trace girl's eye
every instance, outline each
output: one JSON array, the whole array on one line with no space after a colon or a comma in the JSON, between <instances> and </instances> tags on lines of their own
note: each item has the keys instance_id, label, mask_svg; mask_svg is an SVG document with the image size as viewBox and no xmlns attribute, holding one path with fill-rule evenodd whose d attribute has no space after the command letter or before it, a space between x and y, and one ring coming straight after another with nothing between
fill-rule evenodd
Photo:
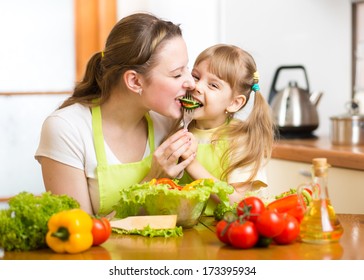
<instances>
[{"instance_id":1,"label":"girl's eye","mask_svg":"<svg viewBox=\"0 0 364 280\"><path fill-rule=\"evenodd\" d=\"M178 78L182 77L182 74L177 74L179 75L175 75L174 78Z\"/></svg>"},{"instance_id":2,"label":"girl's eye","mask_svg":"<svg viewBox=\"0 0 364 280\"><path fill-rule=\"evenodd\" d=\"M218 89L219 88L217 84L211 84L211 87Z\"/></svg>"},{"instance_id":3,"label":"girl's eye","mask_svg":"<svg viewBox=\"0 0 364 280\"><path fill-rule=\"evenodd\" d=\"M196 75L192 75L193 79L196 81L200 80L199 79Z\"/></svg>"}]
</instances>

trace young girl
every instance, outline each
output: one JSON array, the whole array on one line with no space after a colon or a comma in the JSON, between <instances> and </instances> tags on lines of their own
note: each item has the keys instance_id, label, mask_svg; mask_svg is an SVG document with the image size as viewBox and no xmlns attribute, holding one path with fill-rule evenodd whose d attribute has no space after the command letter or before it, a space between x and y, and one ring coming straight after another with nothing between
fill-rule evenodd
<instances>
[{"instance_id":1,"label":"young girl","mask_svg":"<svg viewBox=\"0 0 364 280\"><path fill-rule=\"evenodd\" d=\"M212 178L226 181L234 187L235 191L230 197L231 203L240 201L247 191L254 191L266 186L266 179L264 171L264 166L271 153L274 136L274 127L269 105L261 94L258 86L259 78L254 60L250 54L236 46L219 44L206 49L196 59L192 73L196 85L194 90L190 92L194 100L200 103L200 107L194 110L194 120L188 127L189 131L193 133L198 142L197 158L186 168L186 171L179 183L183 184L197 178ZM251 97L253 92L254 104L252 110L247 119L241 120L234 117L237 112L243 109Z\"/></svg>"}]
</instances>

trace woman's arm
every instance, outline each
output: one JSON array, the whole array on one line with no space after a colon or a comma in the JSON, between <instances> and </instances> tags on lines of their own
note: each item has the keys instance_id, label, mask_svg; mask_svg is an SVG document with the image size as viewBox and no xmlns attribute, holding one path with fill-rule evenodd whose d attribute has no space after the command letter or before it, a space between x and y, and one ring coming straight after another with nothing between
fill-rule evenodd
<instances>
[{"instance_id":1,"label":"woman's arm","mask_svg":"<svg viewBox=\"0 0 364 280\"><path fill-rule=\"evenodd\" d=\"M75 199L80 203L80 207L91 215L93 214L90 196L88 190L87 180L84 171L59 162L46 157L41 157L40 161L42 169L43 180L45 185L46 190L54 194L59 195L67 194Z\"/></svg>"}]
</instances>

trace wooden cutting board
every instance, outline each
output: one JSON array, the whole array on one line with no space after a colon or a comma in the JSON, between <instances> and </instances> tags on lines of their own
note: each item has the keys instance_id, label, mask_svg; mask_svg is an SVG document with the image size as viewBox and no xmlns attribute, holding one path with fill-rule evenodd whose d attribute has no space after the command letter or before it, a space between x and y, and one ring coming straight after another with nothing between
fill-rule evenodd
<instances>
[{"instance_id":1,"label":"wooden cutting board","mask_svg":"<svg viewBox=\"0 0 364 280\"><path fill-rule=\"evenodd\" d=\"M111 227L126 230L140 230L144 229L148 225L153 229L168 229L175 228L177 220L177 215L150 215L148 216L131 216L123 219L115 220L110 220Z\"/></svg>"}]
</instances>

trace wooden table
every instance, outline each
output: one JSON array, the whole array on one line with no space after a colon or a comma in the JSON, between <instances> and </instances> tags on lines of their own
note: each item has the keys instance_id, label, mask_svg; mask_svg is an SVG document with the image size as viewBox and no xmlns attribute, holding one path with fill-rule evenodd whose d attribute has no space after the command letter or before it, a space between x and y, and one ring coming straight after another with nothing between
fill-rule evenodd
<instances>
[{"instance_id":1,"label":"wooden table","mask_svg":"<svg viewBox=\"0 0 364 280\"><path fill-rule=\"evenodd\" d=\"M26 252L5 252L4 259L13 260L46 260L50 259L55 260L65 259L92 260L210 260L222 259L227 260L243 259L250 260L310 260L329 259L364 260L364 215L338 214L339 219L344 228L344 233L339 243L321 245L307 244L298 242L284 246L272 245L268 248L254 248L245 250L237 249L224 245L219 241L215 235L215 221L210 218L202 218L199 224L193 228L189 229L185 229L182 237L168 238L156 237L152 238L133 235L119 235L113 234L111 238L101 246L93 247L85 252L78 254L57 254L48 249Z\"/></svg>"}]
</instances>

